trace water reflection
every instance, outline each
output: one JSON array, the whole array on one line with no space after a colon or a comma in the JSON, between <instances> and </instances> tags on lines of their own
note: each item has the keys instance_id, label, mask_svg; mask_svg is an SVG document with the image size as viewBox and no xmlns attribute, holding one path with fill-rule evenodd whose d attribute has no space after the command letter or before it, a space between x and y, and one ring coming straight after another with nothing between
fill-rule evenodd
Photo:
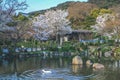
<instances>
[{"instance_id":1,"label":"water reflection","mask_svg":"<svg viewBox=\"0 0 120 80\"><path fill-rule=\"evenodd\" d=\"M24 58L19 59L15 59L11 61L7 60L2 60L0 63L1 64L0 67L0 74L4 74L2 73L6 74L10 74L16 72L21 73L25 71L30 70L44 68L57 68L64 67L68 67L70 63L70 61L68 61L63 58L48 58L44 59L40 57L33 57L29 58L26 59Z\"/></svg>"},{"instance_id":2,"label":"water reflection","mask_svg":"<svg viewBox=\"0 0 120 80\"><path fill-rule=\"evenodd\" d=\"M119 61L109 64L105 64L106 68L107 69L103 70L94 71L91 66L81 65L71 65L71 60L73 59L69 58L58 57L56 58L46 58L36 57L33 57L29 58L24 58L9 60L1 60L0 63L0 79L4 78L6 78L10 80L15 80L22 79L20 80L33 79L33 80L40 79L52 79L54 78L56 80L119 80L120 78L119 73L120 75L120 69L119 65L120 63ZM52 74L43 74L42 69L47 70L52 72ZM4 80L6 79L2 79Z\"/></svg>"},{"instance_id":3,"label":"water reflection","mask_svg":"<svg viewBox=\"0 0 120 80\"><path fill-rule=\"evenodd\" d=\"M80 71L81 68L82 70L82 65L72 65L72 71L75 73L79 73Z\"/></svg>"},{"instance_id":4,"label":"water reflection","mask_svg":"<svg viewBox=\"0 0 120 80\"><path fill-rule=\"evenodd\" d=\"M104 74L105 74L106 79L113 80L120 80L120 60L118 60L112 63L107 65L107 69Z\"/></svg>"}]
</instances>

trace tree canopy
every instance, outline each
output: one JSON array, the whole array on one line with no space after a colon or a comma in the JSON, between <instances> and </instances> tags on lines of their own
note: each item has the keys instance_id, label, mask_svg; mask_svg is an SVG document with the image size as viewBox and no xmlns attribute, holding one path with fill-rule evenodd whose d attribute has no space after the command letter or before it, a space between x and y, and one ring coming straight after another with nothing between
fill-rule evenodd
<instances>
[{"instance_id":1,"label":"tree canopy","mask_svg":"<svg viewBox=\"0 0 120 80\"><path fill-rule=\"evenodd\" d=\"M8 27L6 24L10 22L13 22L13 18L12 20L13 15L15 15L16 11L21 10L25 10L26 9L28 5L27 6L26 1L12 0L0 0L0 27L1 29L5 27Z\"/></svg>"},{"instance_id":2,"label":"tree canopy","mask_svg":"<svg viewBox=\"0 0 120 80\"><path fill-rule=\"evenodd\" d=\"M65 18L68 16L68 12L64 10L62 11L63 10L59 10L53 11L55 10L51 10L49 11L48 11L44 14L40 14L40 15L34 18L33 23L33 28L35 32L35 36L34 37L39 40L46 40L50 38L52 38L52 36L55 36L59 34L59 35L63 35L71 32L71 27L69 25L70 23L68 19Z\"/></svg>"}]
</instances>

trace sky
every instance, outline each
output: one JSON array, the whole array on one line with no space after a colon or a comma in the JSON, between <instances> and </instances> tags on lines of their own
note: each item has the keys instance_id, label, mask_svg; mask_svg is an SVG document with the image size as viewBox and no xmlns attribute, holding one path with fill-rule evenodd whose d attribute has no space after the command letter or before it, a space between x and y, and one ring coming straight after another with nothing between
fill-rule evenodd
<instances>
[{"instance_id":1,"label":"sky","mask_svg":"<svg viewBox=\"0 0 120 80\"><path fill-rule=\"evenodd\" d=\"M27 0L26 0L29 7L24 11L21 11L26 13L34 11L47 9L51 7L54 7L61 3L68 1L79 1L83 2L84 1L84 2L88 0Z\"/></svg>"}]
</instances>

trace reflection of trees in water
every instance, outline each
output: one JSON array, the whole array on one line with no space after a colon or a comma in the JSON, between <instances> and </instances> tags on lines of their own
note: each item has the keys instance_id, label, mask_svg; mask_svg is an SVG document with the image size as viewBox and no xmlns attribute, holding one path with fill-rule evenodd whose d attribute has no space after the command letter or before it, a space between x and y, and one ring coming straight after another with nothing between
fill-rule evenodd
<instances>
[{"instance_id":1,"label":"reflection of trees in water","mask_svg":"<svg viewBox=\"0 0 120 80\"><path fill-rule=\"evenodd\" d=\"M120 60L116 60L118 61L115 61L114 67L120 68Z\"/></svg>"},{"instance_id":2,"label":"reflection of trees in water","mask_svg":"<svg viewBox=\"0 0 120 80\"><path fill-rule=\"evenodd\" d=\"M118 60L108 65L107 69L105 73L106 76L105 76L107 80L120 80L120 60Z\"/></svg>"},{"instance_id":3,"label":"reflection of trees in water","mask_svg":"<svg viewBox=\"0 0 120 80\"><path fill-rule=\"evenodd\" d=\"M93 71L91 67L88 67L84 65L72 65L72 72L76 75L80 75L87 76L93 74Z\"/></svg>"},{"instance_id":4,"label":"reflection of trees in water","mask_svg":"<svg viewBox=\"0 0 120 80\"><path fill-rule=\"evenodd\" d=\"M120 80L120 67L119 69L117 68L115 69L110 69L106 72L105 73L106 76L105 76L107 80Z\"/></svg>"},{"instance_id":5,"label":"reflection of trees in water","mask_svg":"<svg viewBox=\"0 0 120 80\"><path fill-rule=\"evenodd\" d=\"M56 68L67 67L70 63L69 59L67 58L55 57L57 58L48 58L41 60L42 62L42 68L47 67L52 68Z\"/></svg>"},{"instance_id":6,"label":"reflection of trees in water","mask_svg":"<svg viewBox=\"0 0 120 80\"><path fill-rule=\"evenodd\" d=\"M11 69L12 65L11 62L7 60L4 60L4 59L0 61L0 74L5 73L7 72L11 74L12 72L13 74L12 67ZM9 65L10 68L8 68Z\"/></svg>"},{"instance_id":7,"label":"reflection of trees in water","mask_svg":"<svg viewBox=\"0 0 120 80\"><path fill-rule=\"evenodd\" d=\"M86 65L70 65L71 61L71 59L58 57L56 58L48 58L44 59L40 57L30 57L32 58L27 58L17 59L12 62L7 61L3 61L4 63L3 65L1 62L0 69L0 74L4 73L9 74L13 74L17 76L25 71L31 70L35 71L33 70L38 70L44 68L50 69L63 68L70 68L71 70L70 74L72 74L74 76L87 76L92 74L95 76L92 78L87 80L119 80L120 78L119 73L120 75L120 65L119 67L120 61L117 61L113 63L109 63L104 66L106 66L105 70L95 70L95 71L90 67L92 66L87 67ZM16 72L18 73L15 73Z\"/></svg>"},{"instance_id":8,"label":"reflection of trees in water","mask_svg":"<svg viewBox=\"0 0 120 80\"><path fill-rule=\"evenodd\" d=\"M104 71L105 73L104 69L97 69L99 70L93 69L93 74L94 74L96 75L92 78L90 79L93 80L108 80L110 79L106 79L105 76Z\"/></svg>"},{"instance_id":9,"label":"reflection of trees in water","mask_svg":"<svg viewBox=\"0 0 120 80\"><path fill-rule=\"evenodd\" d=\"M4 73L8 74L12 73L11 74L15 72L21 73L28 70L31 70L43 68L53 68L68 67L70 63L70 61L66 58L67 59L63 58L48 58L44 59L41 57L33 57L29 58L25 58L15 59L11 62L10 60L4 60L1 62L0 69L0 74Z\"/></svg>"},{"instance_id":10,"label":"reflection of trees in water","mask_svg":"<svg viewBox=\"0 0 120 80\"><path fill-rule=\"evenodd\" d=\"M103 70L94 71L95 74L99 74L94 78L91 80L120 80L120 61L118 61L120 60L116 61L112 63L108 63L104 66L106 66L106 68L107 69Z\"/></svg>"}]
</instances>

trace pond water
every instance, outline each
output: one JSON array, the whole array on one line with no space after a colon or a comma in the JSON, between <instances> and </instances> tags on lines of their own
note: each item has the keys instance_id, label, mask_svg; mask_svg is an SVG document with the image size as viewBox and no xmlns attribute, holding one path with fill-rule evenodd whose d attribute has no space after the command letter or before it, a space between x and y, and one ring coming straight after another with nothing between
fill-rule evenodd
<instances>
[{"instance_id":1,"label":"pond water","mask_svg":"<svg viewBox=\"0 0 120 80\"><path fill-rule=\"evenodd\" d=\"M120 66L119 68L120 62L118 61L114 62L109 64L110 63L106 63L105 65L105 69L103 70L94 70L89 66L75 65L71 65L71 58L55 57L57 58L47 58L35 57L31 57L29 58L25 58L10 60L1 60L0 65L0 80L120 80Z\"/></svg>"}]
</instances>

